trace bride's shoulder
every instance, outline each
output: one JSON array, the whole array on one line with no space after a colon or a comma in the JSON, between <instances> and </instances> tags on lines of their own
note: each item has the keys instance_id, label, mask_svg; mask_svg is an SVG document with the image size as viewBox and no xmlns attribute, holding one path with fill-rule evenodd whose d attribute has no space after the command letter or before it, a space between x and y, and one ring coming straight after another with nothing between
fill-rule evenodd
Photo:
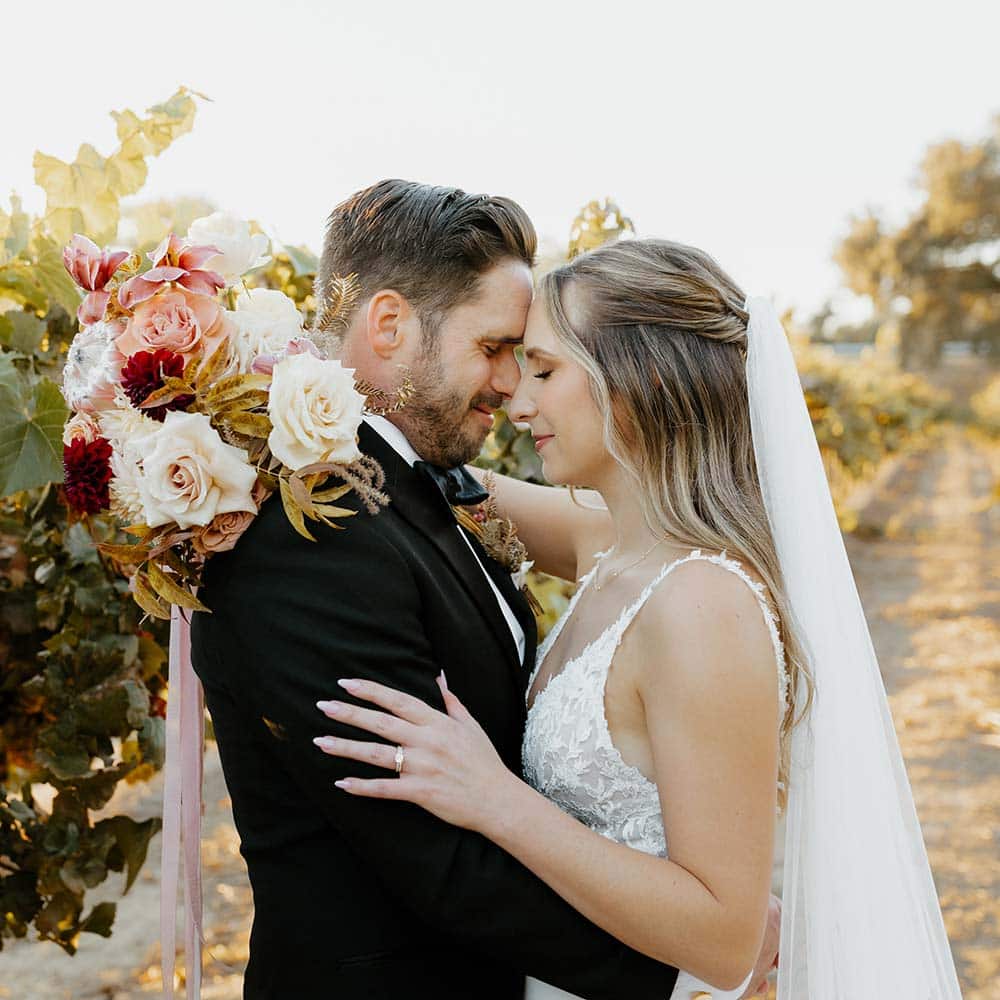
<instances>
[{"instance_id":1,"label":"bride's shoulder","mask_svg":"<svg viewBox=\"0 0 1000 1000\"><path fill-rule=\"evenodd\" d=\"M743 561L734 559L725 553L697 550L676 561L652 592L636 623L636 635L645 668L659 676L666 662L670 677L690 676L698 685L728 683L739 677L752 683L754 674L769 681L773 678L775 657L769 620L773 622L766 586L760 575Z\"/></svg>"}]
</instances>

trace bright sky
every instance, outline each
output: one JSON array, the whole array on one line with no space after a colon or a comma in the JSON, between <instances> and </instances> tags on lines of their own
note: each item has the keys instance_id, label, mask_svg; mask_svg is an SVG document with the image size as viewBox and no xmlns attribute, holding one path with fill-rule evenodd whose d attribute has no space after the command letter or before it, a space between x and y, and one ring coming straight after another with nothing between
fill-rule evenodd
<instances>
[{"instance_id":1,"label":"bright sky","mask_svg":"<svg viewBox=\"0 0 1000 1000\"><path fill-rule=\"evenodd\" d=\"M382 177L394 176L513 196L530 212L542 237L563 245L578 209L590 199L612 195L644 234L695 243L713 254L747 290L808 312L838 290L839 277L829 255L850 214L870 205L901 213L914 201L913 177L926 144L946 138L979 139L1000 107L997 55L1000 4L971 0L875 0L829 3L636 0L484 3L435 0L346 4L332 0L176 0L120 6L36 1L4 4L4 117L0 150L0 205L14 188L34 212L44 206L30 166L35 149L70 161L83 141L107 155L117 146L110 109L143 111L184 84L213 98L200 106L193 131L151 162L146 196L203 195L225 210L257 219L279 239L319 249L325 215L344 196Z\"/></svg>"}]
</instances>

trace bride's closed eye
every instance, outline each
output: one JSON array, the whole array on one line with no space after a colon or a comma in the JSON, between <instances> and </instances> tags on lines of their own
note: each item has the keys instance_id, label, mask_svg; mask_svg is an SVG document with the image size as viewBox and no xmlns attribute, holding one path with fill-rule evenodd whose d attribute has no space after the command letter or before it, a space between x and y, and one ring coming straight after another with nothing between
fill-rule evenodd
<instances>
[{"instance_id":1,"label":"bride's closed eye","mask_svg":"<svg viewBox=\"0 0 1000 1000\"><path fill-rule=\"evenodd\" d=\"M546 370L534 374L532 377L537 379L544 380L548 378L552 374L552 370Z\"/></svg>"}]
</instances>

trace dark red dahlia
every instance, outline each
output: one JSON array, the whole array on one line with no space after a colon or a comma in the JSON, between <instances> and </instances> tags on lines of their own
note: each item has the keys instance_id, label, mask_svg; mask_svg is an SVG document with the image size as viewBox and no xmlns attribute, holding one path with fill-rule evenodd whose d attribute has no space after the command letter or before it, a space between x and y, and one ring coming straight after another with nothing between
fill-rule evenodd
<instances>
[{"instance_id":1,"label":"dark red dahlia","mask_svg":"<svg viewBox=\"0 0 1000 1000\"><path fill-rule=\"evenodd\" d=\"M94 514L110 507L109 486L112 475L110 460L112 449L108 441L102 437L98 437L90 443L78 438L64 448L64 467L65 473L64 488L68 504L78 512Z\"/></svg>"},{"instance_id":2,"label":"dark red dahlia","mask_svg":"<svg viewBox=\"0 0 1000 1000\"><path fill-rule=\"evenodd\" d=\"M122 387L133 405L137 408L155 391L163 387L166 377L182 377L184 368L184 358L180 355L162 348L152 352L138 352L130 356L122 369L121 376ZM182 395L160 406L148 408L142 411L153 419L162 422L168 410L184 410L195 398L190 395Z\"/></svg>"}]
</instances>

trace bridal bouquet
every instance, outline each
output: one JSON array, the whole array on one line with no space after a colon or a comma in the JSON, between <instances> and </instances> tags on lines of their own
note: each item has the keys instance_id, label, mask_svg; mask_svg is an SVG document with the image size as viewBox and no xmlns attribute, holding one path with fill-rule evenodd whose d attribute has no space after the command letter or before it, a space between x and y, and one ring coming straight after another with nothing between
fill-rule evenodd
<instances>
[{"instance_id":1,"label":"bridal bouquet","mask_svg":"<svg viewBox=\"0 0 1000 1000\"><path fill-rule=\"evenodd\" d=\"M280 290L237 288L244 272L265 262L266 236L251 235L248 224L218 214L193 222L185 240L172 233L149 255L146 269L139 255L101 249L83 235L75 235L62 254L66 269L85 294L77 314L81 327L70 347L62 386L71 414L64 431L65 496L70 507L83 516L109 510L136 540L133 544L101 545L101 550L129 572L135 601L151 616L169 619L171 604L206 611L196 594L207 557L233 547L271 493L277 490L292 526L310 540L306 519L332 526L355 512L335 503L354 489L372 513L386 504L381 468L358 450L357 432L371 387L355 383L352 370L324 357L312 338L305 336L296 304ZM351 277L333 281L316 328L329 332L349 310L356 288Z\"/></svg>"}]
</instances>

